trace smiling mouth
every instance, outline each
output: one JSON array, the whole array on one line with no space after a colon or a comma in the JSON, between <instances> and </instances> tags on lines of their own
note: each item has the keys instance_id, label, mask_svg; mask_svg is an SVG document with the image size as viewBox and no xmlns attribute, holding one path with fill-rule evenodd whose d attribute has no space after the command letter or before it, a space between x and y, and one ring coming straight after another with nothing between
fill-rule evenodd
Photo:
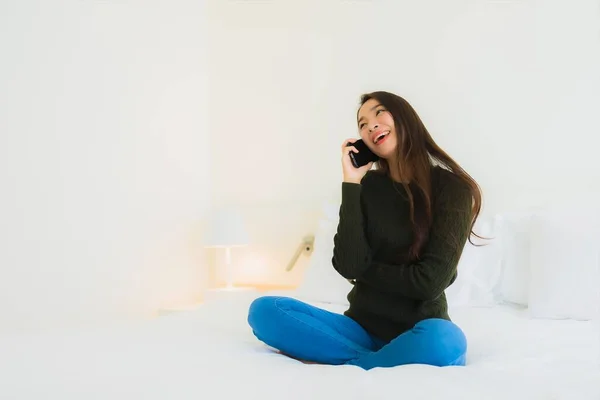
<instances>
[{"instance_id":1,"label":"smiling mouth","mask_svg":"<svg viewBox=\"0 0 600 400\"><path fill-rule=\"evenodd\" d=\"M374 139L374 144L378 144L380 142L386 137L389 135L389 131L387 131L382 133Z\"/></svg>"}]
</instances>

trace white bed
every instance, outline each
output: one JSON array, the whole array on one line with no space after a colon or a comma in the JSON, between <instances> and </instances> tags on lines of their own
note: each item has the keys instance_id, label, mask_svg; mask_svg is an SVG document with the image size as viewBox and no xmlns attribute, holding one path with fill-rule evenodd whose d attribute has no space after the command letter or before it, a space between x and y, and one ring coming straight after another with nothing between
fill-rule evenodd
<instances>
[{"instance_id":1,"label":"white bed","mask_svg":"<svg viewBox=\"0 0 600 400\"><path fill-rule=\"evenodd\" d=\"M276 399L500 399L600 399L600 376L597 326L593 322L564 320L531 320L518 309L501 306L490 308L463 307L452 310L452 317L465 331L469 340L468 366L441 368L417 365L367 371L348 366L307 365L277 354L254 338L246 323L246 312L253 295L246 297L209 303L194 310L133 324L114 326L93 330L75 330L43 334L0 337L0 399L7 399ZM335 311L343 311L343 306L317 305Z\"/></svg>"},{"instance_id":2,"label":"white bed","mask_svg":"<svg viewBox=\"0 0 600 400\"><path fill-rule=\"evenodd\" d=\"M194 399L412 399L537 399L600 400L600 255L597 244L600 233L600 213L582 212L577 216L569 209L566 213L537 213L534 219L529 213L505 214L494 225L495 246L466 247L460 262L458 278L447 291L451 317L466 333L469 345L466 367L441 368L417 365L366 371L350 366L306 365L278 354L256 340L246 323L247 311L254 293L208 303L195 310L132 324L106 327L100 330L75 330L43 334L0 336L0 400L31 399L171 399L175 400ZM325 209L316 234L313 254L299 290L285 293L336 312L343 312L350 284L336 273L330 262L339 204ZM521 309L502 305L506 302L520 304Z\"/></svg>"}]
</instances>

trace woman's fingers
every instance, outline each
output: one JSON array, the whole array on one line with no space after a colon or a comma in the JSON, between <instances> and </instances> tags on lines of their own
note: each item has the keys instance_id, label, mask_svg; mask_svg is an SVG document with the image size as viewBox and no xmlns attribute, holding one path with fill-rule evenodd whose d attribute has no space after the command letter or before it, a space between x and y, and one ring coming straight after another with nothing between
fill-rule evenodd
<instances>
[{"instance_id":1,"label":"woman's fingers","mask_svg":"<svg viewBox=\"0 0 600 400\"><path fill-rule=\"evenodd\" d=\"M347 144L349 144L353 143L357 141L357 139L353 138L348 138L350 139L346 139L343 143L342 148L343 149L349 145Z\"/></svg>"},{"instance_id":2,"label":"woman's fingers","mask_svg":"<svg viewBox=\"0 0 600 400\"><path fill-rule=\"evenodd\" d=\"M351 145L357 141L358 140L354 138L350 138L350 139L345 140L342 146L342 152L345 156L350 154L350 152L359 153L359 152L355 147Z\"/></svg>"},{"instance_id":3,"label":"woman's fingers","mask_svg":"<svg viewBox=\"0 0 600 400\"><path fill-rule=\"evenodd\" d=\"M345 155L349 155L351 151L352 152L356 153L360 152L353 146L349 146L343 150L343 152Z\"/></svg>"}]
</instances>

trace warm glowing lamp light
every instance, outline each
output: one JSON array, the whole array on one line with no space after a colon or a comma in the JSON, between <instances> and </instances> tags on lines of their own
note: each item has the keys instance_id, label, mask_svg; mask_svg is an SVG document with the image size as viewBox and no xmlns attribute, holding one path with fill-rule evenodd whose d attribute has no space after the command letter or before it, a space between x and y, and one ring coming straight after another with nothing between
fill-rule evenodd
<instances>
[{"instance_id":1,"label":"warm glowing lamp light","mask_svg":"<svg viewBox=\"0 0 600 400\"><path fill-rule=\"evenodd\" d=\"M212 248L225 248L225 266L226 286L229 290L233 288L233 272L231 262L231 249L234 247L248 246L249 240L242 215L237 209L222 209L214 212L209 219L208 230L204 243L205 247Z\"/></svg>"}]
</instances>

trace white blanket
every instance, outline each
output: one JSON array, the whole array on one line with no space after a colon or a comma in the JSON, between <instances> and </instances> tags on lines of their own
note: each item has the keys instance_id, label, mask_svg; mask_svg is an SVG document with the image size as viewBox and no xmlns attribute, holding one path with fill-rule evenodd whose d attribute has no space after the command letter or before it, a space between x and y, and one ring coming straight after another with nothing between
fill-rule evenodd
<instances>
[{"instance_id":1,"label":"white blanket","mask_svg":"<svg viewBox=\"0 0 600 400\"><path fill-rule=\"evenodd\" d=\"M486 308L466 308L451 310L452 319L463 328L469 340L468 366L443 368L415 365L366 371L350 366L307 365L275 353L255 339L246 323L246 313L251 297L207 304L193 311L161 317L145 322L85 331L80 329L57 333L0 337L0 399L128 399L174 399L287 399L445 399L600 399L599 345L597 327L591 322L529 320L524 312L506 307ZM343 308L315 304L341 313Z\"/></svg>"}]
</instances>

